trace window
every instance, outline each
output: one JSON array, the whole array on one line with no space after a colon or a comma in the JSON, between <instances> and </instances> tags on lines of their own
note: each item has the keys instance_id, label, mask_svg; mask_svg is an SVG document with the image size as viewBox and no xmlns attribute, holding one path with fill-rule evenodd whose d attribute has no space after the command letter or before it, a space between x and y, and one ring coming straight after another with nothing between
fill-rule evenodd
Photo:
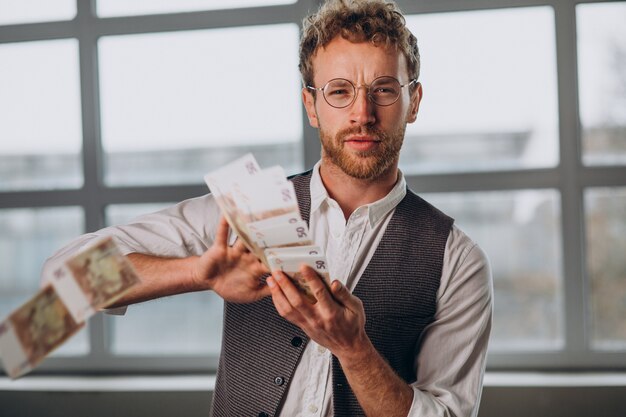
<instances>
[{"instance_id":1,"label":"window","mask_svg":"<svg viewBox=\"0 0 626 417\"><path fill-rule=\"evenodd\" d=\"M112 341L111 348L114 354L123 355L207 355L218 355L221 347L222 317L222 299L211 292L201 292L180 295L152 301L131 306L125 316L121 317L111 315L106 318L110 325ZM106 217L107 225L124 224L129 223L142 214L154 212L174 204L173 202L160 204L139 204L131 205L125 204L111 205L106 208ZM206 320L193 320L194 316L210 318Z\"/></svg>"},{"instance_id":2,"label":"window","mask_svg":"<svg viewBox=\"0 0 626 417\"><path fill-rule=\"evenodd\" d=\"M583 162L588 165L626 165L626 75L626 27L624 23L626 16L626 2L602 4L587 4L577 6L579 70L580 100L580 111L583 130L582 134Z\"/></svg>"},{"instance_id":3,"label":"window","mask_svg":"<svg viewBox=\"0 0 626 417\"><path fill-rule=\"evenodd\" d=\"M148 1L137 1L129 2L122 0L99 0L97 3L97 12L100 17L124 16L131 15L154 14L209 10L241 8L276 5L295 3L295 0L185 0L173 2L165 0L156 1L152 0Z\"/></svg>"},{"instance_id":4,"label":"window","mask_svg":"<svg viewBox=\"0 0 626 417\"><path fill-rule=\"evenodd\" d=\"M19 24L24 23L54 21L57 20L69 20L76 16L76 4L75 0L0 0L0 25Z\"/></svg>"},{"instance_id":5,"label":"window","mask_svg":"<svg viewBox=\"0 0 626 417\"><path fill-rule=\"evenodd\" d=\"M626 203L626 91L624 75L626 1L537 1L520 0L421 2L399 0L420 45L424 96L416 122L408 127L400 164L410 187L449 214L490 256L494 274L495 312L488 367L492 369L623 369L626 358L626 267L624 263ZM4 315L36 292L42 261L74 236L133 218L207 191L202 174L251 150L263 166L279 163L291 174L312 166L320 154L317 132L309 127L300 102L300 83L297 62L298 30L305 13L318 7L318 0L127 2L117 0L36 2L0 1L0 227L0 314ZM221 342L221 300L212 293L199 293L172 297L131 307L125 317L95 315L88 326L41 366L44 372L130 372L215 371Z\"/></svg>"},{"instance_id":6,"label":"window","mask_svg":"<svg viewBox=\"0 0 626 417\"><path fill-rule=\"evenodd\" d=\"M294 173L302 171L302 127L299 98L300 83L297 67L298 28L293 24L125 36L102 37L98 45L100 66L102 123L102 140L105 158L105 183L112 185L157 185L201 182L208 167L215 166L251 151L258 157L261 164L281 160L287 172Z\"/></svg>"},{"instance_id":7,"label":"window","mask_svg":"<svg viewBox=\"0 0 626 417\"><path fill-rule=\"evenodd\" d=\"M622 187L614 188L593 188L586 190L585 197L587 236L587 260L591 301L590 313L591 317L592 345L596 348L604 350L624 350L626 346L626 261L623 255L626 248L626 225L624 221L626 217L626 188Z\"/></svg>"},{"instance_id":8,"label":"window","mask_svg":"<svg viewBox=\"0 0 626 417\"><path fill-rule=\"evenodd\" d=\"M455 224L468 234L489 255L494 281L494 318L490 345L492 350L553 350L562 348L564 343L563 279L562 275L561 212L558 192L554 190L519 190L515 191L503 191L423 194L424 198L455 219Z\"/></svg>"},{"instance_id":9,"label":"window","mask_svg":"<svg viewBox=\"0 0 626 417\"><path fill-rule=\"evenodd\" d=\"M83 182L80 160L81 144L81 119L78 62L78 42L74 39L0 44L0 110L0 191L38 189L78 188Z\"/></svg>"},{"instance_id":10,"label":"window","mask_svg":"<svg viewBox=\"0 0 626 417\"><path fill-rule=\"evenodd\" d=\"M416 15L408 17L408 25L418 38L422 63L420 78L424 91L418 120L407 128L401 163L402 169L408 173L502 170L553 167L558 163L558 122L554 25L554 12L549 6L531 8Z\"/></svg>"},{"instance_id":11,"label":"window","mask_svg":"<svg viewBox=\"0 0 626 417\"><path fill-rule=\"evenodd\" d=\"M84 224L82 208L76 207L63 207L61 208L38 208L0 209L0 263L4 266L0 272L0 317L4 318L11 312L33 296L39 290L40 282L41 266L46 258L59 247L84 231ZM84 328L58 350L58 354L86 354L89 350L87 332Z\"/></svg>"}]
</instances>

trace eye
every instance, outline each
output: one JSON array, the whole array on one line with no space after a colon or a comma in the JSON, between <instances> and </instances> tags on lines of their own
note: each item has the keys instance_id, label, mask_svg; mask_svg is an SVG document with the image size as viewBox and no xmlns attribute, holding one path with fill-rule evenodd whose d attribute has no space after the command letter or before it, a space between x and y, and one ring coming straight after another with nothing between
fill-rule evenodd
<instances>
[{"instance_id":1,"label":"eye","mask_svg":"<svg viewBox=\"0 0 626 417\"><path fill-rule=\"evenodd\" d=\"M350 94L349 90L348 90L344 88L332 88L334 89L330 89L327 91L327 95L332 95L337 96L346 95Z\"/></svg>"},{"instance_id":2,"label":"eye","mask_svg":"<svg viewBox=\"0 0 626 417\"><path fill-rule=\"evenodd\" d=\"M397 80L391 77L380 77L373 82L370 89L370 94L379 97L394 97L398 95L401 87Z\"/></svg>"},{"instance_id":3,"label":"eye","mask_svg":"<svg viewBox=\"0 0 626 417\"><path fill-rule=\"evenodd\" d=\"M344 80L333 80L326 86L325 91L325 95L328 97L334 96L335 97L347 97L353 95L353 87L348 81Z\"/></svg>"},{"instance_id":4,"label":"eye","mask_svg":"<svg viewBox=\"0 0 626 417\"><path fill-rule=\"evenodd\" d=\"M372 94L379 95L394 95L397 93L397 89L392 85L376 85L372 87Z\"/></svg>"}]
</instances>

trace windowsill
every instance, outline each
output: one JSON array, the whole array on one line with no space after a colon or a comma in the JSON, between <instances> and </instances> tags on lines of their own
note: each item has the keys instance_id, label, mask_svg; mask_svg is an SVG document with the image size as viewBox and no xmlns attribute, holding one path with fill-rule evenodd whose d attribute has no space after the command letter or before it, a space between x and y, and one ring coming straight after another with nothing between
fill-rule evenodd
<instances>
[{"instance_id":1,"label":"windowsill","mask_svg":"<svg viewBox=\"0 0 626 417\"><path fill-rule=\"evenodd\" d=\"M592 372L569 373L515 372L485 372L484 386L491 387L595 387L626 386L626 373L614 373Z\"/></svg>"},{"instance_id":2,"label":"windowsill","mask_svg":"<svg viewBox=\"0 0 626 417\"><path fill-rule=\"evenodd\" d=\"M169 376L29 376L13 381L6 377L0 377L0 391L39 391L72 392L115 392L122 391L139 392L144 391L151 392L179 391L190 392L199 391L203 392L212 391L215 385L215 375L193 376L167 375Z\"/></svg>"},{"instance_id":3,"label":"windowsill","mask_svg":"<svg viewBox=\"0 0 626 417\"><path fill-rule=\"evenodd\" d=\"M29 376L13 381L5 377L0 377L0 391L42 391L65 392L163 392L169 391L200 392L213 391L215 384L215 375L197 376L181 376L171 375L168 376ZM484 387L605 387L626 386L626 373L551 373L529 372L487 372L485 376Z\"/></svg>"}]
</instances>

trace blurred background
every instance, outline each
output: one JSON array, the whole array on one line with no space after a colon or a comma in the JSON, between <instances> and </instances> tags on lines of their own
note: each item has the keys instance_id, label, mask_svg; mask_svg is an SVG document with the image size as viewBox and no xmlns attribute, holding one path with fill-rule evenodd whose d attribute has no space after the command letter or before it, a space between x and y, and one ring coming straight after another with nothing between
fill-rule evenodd
<instances>
[{"instance_id":1,"label":"blurred background","mask_svg":"<svg viewBox=\"0 0 626 417\"><path fill-rule=\"evenodd\" d=\"M494 274L495 312L481 416L549 415L622 415L626 407L626 38L626 1L528 0L398 1L420 46L424 95L417 121L408 127L400 165L412 189L450 215L489 254ZM280 163L290 174L310 168L320 156L317 132L309 127L300 100L301 84L297 67L300 22L321 3L315 0L0 0L0 317L4 317L37 291L43 261L72 237L109 225L123 223L181 200L204 194L203 174L247 152L253 152L262 167ZM210 293L195 293L150 302L130 308L124 317L96 315L86 328L19 384L0 379L0 403L23 408L81 416L82 406L115 407L115 415L146 415L166 398L171 406L184 397L188 415L205 415L221 343L221 300ZM49 394L50 386L78 375L117 377L116 394L93 396L98 386L70 400ZM124 382L148 374L165 384L159 389L126 387ZM126 409L118 399L135 391L133 408ZM180 375L200 377L186 382L174 383ZM36 389L28 380L50 381ZM86 391L70 384L65 392Z\"/></svg>"}]
</instances>

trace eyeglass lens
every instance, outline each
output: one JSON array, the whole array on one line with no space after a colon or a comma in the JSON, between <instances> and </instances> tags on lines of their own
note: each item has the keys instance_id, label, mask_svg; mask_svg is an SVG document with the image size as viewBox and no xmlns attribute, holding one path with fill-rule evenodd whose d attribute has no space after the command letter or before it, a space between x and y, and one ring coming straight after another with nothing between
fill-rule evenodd
<instances>
[{"instance_id":1,"label":"eyeglass lens","mask_svg":"<svg viewBox=\"0 0 626 417\"><path fill-rule=\"evenodd\" d=\"M368 91L368 95L373 102L378 105L384 106L393 104L399 98L401 87L399 81L392 77L379 77L372 82L369 86L364 86ZM356 88L351 81L343 79L335 79L328 82L323 90L324 97L330 106L341 108L348 106L354 101L357 93Z\"/></svg>"}]
</instances>

